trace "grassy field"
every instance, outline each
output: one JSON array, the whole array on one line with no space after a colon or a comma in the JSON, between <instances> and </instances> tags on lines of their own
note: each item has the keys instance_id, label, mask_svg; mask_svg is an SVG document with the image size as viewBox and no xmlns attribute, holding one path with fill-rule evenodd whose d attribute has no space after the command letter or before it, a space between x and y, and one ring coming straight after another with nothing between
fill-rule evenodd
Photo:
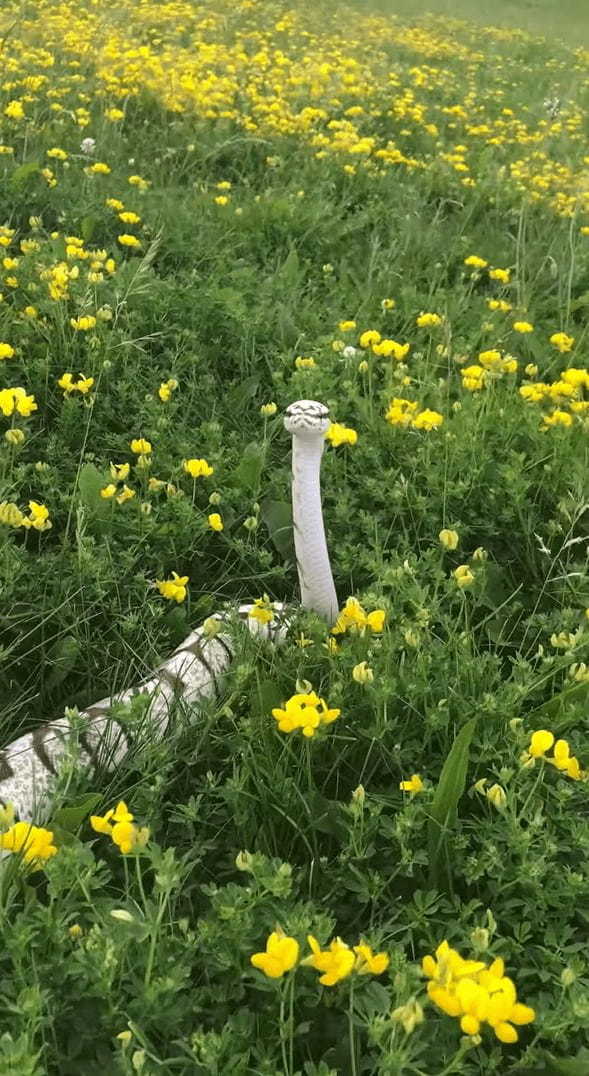
<instances>
[{"instance_id":1,"label":"grassy field","mask_svg":"<svg viewBox=\"0 0 589 1076\"><path fill-rule=\"evenodd\" d=\"M355 0L356 4L364 10L370 12L377 10L385 15L396 15L406 18L423 18L427 13L452 19L462 19L488 26L499 26L519 29L534 35L544 35L548 40L563 39L572 47L589 44L589 6L582 0L481 0L397 0Z\"/></svg>"},{"instance_id":2,"label":"grassy field","mask_svg":"<svg viewBox=\"0 0 589 1076\"><path fill-rule=\"evenodd\" d=\"M219 697L193 712L182 706L162 743L140 736L143 701L119 713L136 745L116 774L82 772L72 756L54 781L54 805L32 847L5 808L0 814L1 999L0 1076L153 1076L452 1076L585 1076L589 1069L589 772L588 365L589 203L587 16L570 4L452 4L452 15L472 15L490 26L418 17L417 5L294 8L269 0L6 3L0 13L0 565L1 611L0 722L2 742L138 681L212 612L241 600L286 601L294 619L286 645L277 649L232 626L236 657ZM300 609L289 518L290 462L283 410L300 397L328 403L332 419L321 475L326 529L345 632ZM319 725L313 737L281 730L273 712L304 694ZM340 714L325 724L317 695ZM160 585L187 576L185 592Z\"/></svg>"}]
</instances>

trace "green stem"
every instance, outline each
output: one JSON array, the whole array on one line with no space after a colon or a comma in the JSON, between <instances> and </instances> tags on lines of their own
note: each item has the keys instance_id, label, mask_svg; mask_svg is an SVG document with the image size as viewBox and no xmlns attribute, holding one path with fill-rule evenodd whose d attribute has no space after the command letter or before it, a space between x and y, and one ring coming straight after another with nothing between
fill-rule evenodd
<instances>
[{"instance_id":1,"label":"green stem","mask_svg":"<svg viewBox=\"0 0 589 1076\"><path fill-rule=\"evenodd\" d=\"M288 1059L286 1047L285 1008L285 988L283 983L281 989L280 1011L279 1018L280 1040L283 1065L285 1076L290 1076L291 1070Z\"/></svg>"},{"instance_id":2,"label":"green stem","mask_svg":"<svg viewBox=\"0 0 589 1076\"><path fill-rule=\"evenodd\" d=\"M354 1015L354 1008L353 1004L354 998L354 980L352 976L350 983L350 992L348 1018L349 1041L350 1063L350 1068L351 1076L358 1076L356 1060L356 1048L353 1017Z\"/></svg>"}]
</instances>

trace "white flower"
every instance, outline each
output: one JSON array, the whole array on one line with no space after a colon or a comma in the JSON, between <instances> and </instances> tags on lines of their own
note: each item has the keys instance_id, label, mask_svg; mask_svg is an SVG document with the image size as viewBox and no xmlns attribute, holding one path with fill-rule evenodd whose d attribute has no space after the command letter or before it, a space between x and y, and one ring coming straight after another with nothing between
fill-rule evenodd
<instances>
[{"instance_id":1,"label":"white flower","mask_svg":"<svg viewBox=\"0 0 589 1076\"><path fill-rule=\"evenodd\" d=\"M84 154L89 155L93 153L96 146L96 140L90 137L86 137L80 144L80 149Z\"/></svg>"},{"instance_id":2,"label":"white flower","mask_svg":"<svg viewBox=\"0 0 589 1076\"><path fill-rule=\"evenodd\" d=\"M350 345L348 345L343 348L342 352L342 356L347 359L352 358L358 354L358 349Z\"/></svg>"}]
</instances>

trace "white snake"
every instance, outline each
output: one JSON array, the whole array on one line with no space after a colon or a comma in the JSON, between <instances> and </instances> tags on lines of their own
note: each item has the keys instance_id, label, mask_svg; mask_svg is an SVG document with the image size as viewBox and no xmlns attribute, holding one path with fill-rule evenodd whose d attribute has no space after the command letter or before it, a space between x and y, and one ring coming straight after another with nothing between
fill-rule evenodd
<instances>
[{"instance_id":1,"label":"white snake","mask_svg":"<svg viewBox=\"0 0 589 1076\"><path fill-rule=\"evenodd\" d=\"M90 706L80 714L80 727L73 727L67 717L40 727L8 744L0 753L0 805L11 803L19 819L31 821L48 812L52 781L71 740L75 744L82 765L114 768L123 760L130 746L129 732L123 723L111 714L112 705L126 702L139 694L150 696L146 717L154 737L163 737L167 731L174 702L180 700L191 706L219 692L220 679L227 669L233 657L230 637L222 633L211 636L201 626L191 633L174 652L150 677L139 684ZM315 401L302 400L291 404L286 411L283 425L292 436L292 494L294 538L302 606L323 616L332 625L338 616L338 604L325 540L320 493L320 468L325 433L330 425L328 408ZM249 616L252 605L241 605L238 614L254 635L261 635L278 644L285 639L289 622L280 603L274 603L279 617L264 625ZM228 613L217 613L214 618L227 621Z\"/></svg>"}]
</instances>

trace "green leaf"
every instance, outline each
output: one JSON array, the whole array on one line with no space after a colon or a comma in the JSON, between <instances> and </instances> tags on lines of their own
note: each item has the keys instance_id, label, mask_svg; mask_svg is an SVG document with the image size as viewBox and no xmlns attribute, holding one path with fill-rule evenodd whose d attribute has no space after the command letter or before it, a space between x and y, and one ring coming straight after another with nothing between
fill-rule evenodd
<instances>
[{"instance_id":1,"label":"green leaf","mask_svg":"<svg viewBox=\"0 0 589 1076\"><path fill-rule=\"evenodd\" d=\"M44 686L50 692L62 683L75 666L80 650L79 642L72 635L67 635L57 641L54 646L50 647L46 656L46 661L49 671L45 679Z\"/></svg>"},{"instance_id":2,"label":"green leaf","mask_svg":"<svg viewBox=\"0 0 589 1076\"><path fill-rule=\"evenodd\" d=\"M241 488L251 493L255 493L258 487L265 460L266 450L264 445L256 442L250 442L246 446L240 463L234 473L235 482Z\"/></svg>"},{"instance_id":3,"label":"green leaf","mask_svg":"<svg viewBox=\"0 0 589 1076\"><path fill-rule=\"evenodd\" d=\"M82 503L91 510L91 514L103 519L108 518L111 513L111 506L109 501L100 496L100 490L107 484L104 473L100 471L91 463L85 463L81 469L78 480L78 486Z\"/></svg>"},{"instance_id":4,"label":"green leaf","mask_svg":"<svg viewBox=\"0 0 589 1076\"><path fill-rule=\"evenodd\" d=\"M80 225L81 235L85 242L89 242L93 235L98 222L96 217L90 216L85 216L82 220Z\"/></svg>"},{"instance_id":5,"label":"green leaf","mask_svg":"<svg viewBox=\"0 0 589 1076\"><path fill-rule=\"evenodd\" d=\"M10 186L14 189L24 186L32 176L38 174L40 166L38 162L34 161L19 166L12 174L10 178Z\"/></svg>"},{"instance_id":6,"label":"green leaf","mask_svg":"<svg viewBox=\"0 0 589 1076\"><path fill-rule=\"evenodd\" d=\"M98 793L87 793L71 806L63 807L57 810L52 820L51 825L59 828L71 834L75 833L79 828L83 822L94 810L102 799L102 795Z\"/></svg>"},{"instance_id":7,"label":"green leaf","mask_svg":"<svg viewBox=\"0 0 589 1076\"><path fill-rule=\"evenodd\" d=\"M589 1072L589 1050L582 1047L575 1058L556 1058L549 1054L542 1055L542 1067L530 1069L526 1067L525 1076L586 1076ZM524 1075L524 1069L518 1068L516 1073Z\"/></svg>"},{"instance_id":8,"label":"green leaf","mask_svg":"<svg viewBox=\"0 0 589 1076\"><path fill-rule=\"evenodd\" d=\"M458 803L464 791L467 773L470 746L476 723L476 717L465 724L456 737L444 764L437 787L431 809L428 836L430 871L430 885L434 888L441 888L441 874L446 873L446 883L450 885L449 868L447 862L446 836L455 821Z\"/></svg>"},{"instance_id":9,"label":"green leaf","mask_svg":"<svg viewBox=\"0 0 589 1076\"><path fill-rule=\"evenodd\" d=\"M286 559L295 560L293 523L292 518L292 506L286 502L267 499L261 503L261 516L263 521L268 529L271 539L279 553Z\"/></svg>"}]
</instances>

